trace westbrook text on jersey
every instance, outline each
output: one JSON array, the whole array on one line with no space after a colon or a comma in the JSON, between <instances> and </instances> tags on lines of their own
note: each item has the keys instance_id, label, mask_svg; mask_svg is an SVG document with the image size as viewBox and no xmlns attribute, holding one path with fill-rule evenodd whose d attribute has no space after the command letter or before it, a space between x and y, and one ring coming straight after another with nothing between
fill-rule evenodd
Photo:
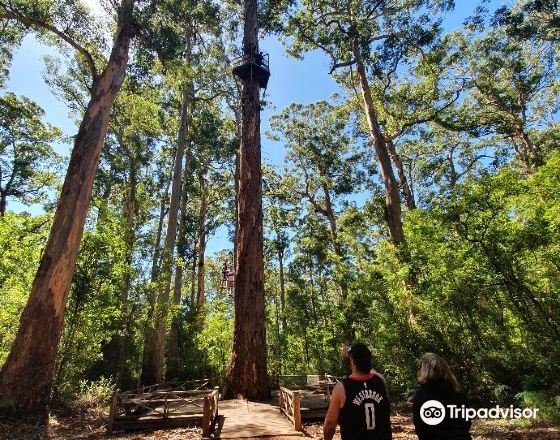
<instances>
[{"instance_id":1,"label":"westbrook text on jersey","mask_svg":"<svg viewBox=\"0 0 560 440\"><path fill-rule=\"evenodd\" d=\"M373 390L367 389L360 391L353 400L352 402L353 404L358 406L366 399L371 399L378 403L379 403L383 400L383 396L380 395L380 394Z\"/></svg>"}]
</instances>

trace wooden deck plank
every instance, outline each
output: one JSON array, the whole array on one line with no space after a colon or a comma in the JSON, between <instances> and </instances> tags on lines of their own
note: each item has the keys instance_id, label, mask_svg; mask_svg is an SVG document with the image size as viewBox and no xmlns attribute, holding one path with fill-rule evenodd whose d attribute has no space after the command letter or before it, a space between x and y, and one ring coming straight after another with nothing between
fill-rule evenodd
<instances>
[{"instance_id":1,"label":"wooden deck plank","mask_svg":"<svg viewBox=\"0 0 560 440\"><path fill-rule=\"evenodd\" d=\"M219 428L215 438L227 439L272 436L303 436L303 434L293 429L293 424L283 415L278 407L264 403L249 402L245 400L227 400L220 402L219 412L223 419L223 425Z\"/></svg>"}]
</instances>

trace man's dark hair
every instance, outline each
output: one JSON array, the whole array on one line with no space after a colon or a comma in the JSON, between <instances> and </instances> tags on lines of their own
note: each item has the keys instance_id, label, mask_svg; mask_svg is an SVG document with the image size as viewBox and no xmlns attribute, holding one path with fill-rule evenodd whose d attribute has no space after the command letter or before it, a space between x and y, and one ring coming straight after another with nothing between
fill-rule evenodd
<instances>
[{"instance_id":1,"label":"man's dark hair","mask_svg":"<svg viewBox=\"0 0 560 440\"><path fill-rule=\"evenodd\" d=\"M366 345L359 343L354 345L349 349L348 354L354 361L358 370L364 373L369 373L372 368L372 356L371 352Z\"/></svg>"}]
</instances>

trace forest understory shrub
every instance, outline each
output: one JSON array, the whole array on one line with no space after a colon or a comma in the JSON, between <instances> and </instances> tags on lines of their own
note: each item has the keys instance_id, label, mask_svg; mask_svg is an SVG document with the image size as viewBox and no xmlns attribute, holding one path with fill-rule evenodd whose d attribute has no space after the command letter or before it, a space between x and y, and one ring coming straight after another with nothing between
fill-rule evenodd
<instances>
[{"instance_id":1,"label":"forest understory shrub","mask_svg":"<svg viewBox=\"0 0 560 440\"><path fill-rule=\"evenodd\" d=\"M98 380L94 381L80 380L78 387L73 394L66 396L65 400L56 402L58 410L65 410L74 416L80 417L95 416L101 415L109 406L113 395L115 391L115 385L111 378L102 377Z\"/></svg>"}]
</instances>

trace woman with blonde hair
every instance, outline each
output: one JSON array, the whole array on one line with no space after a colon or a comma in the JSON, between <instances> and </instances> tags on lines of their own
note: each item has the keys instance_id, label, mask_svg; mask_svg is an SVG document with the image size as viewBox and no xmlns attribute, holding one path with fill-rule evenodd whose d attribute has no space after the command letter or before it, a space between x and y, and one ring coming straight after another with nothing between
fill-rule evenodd
<instances>
[{"instance_id":1,"label":"woman with blonde hair","mask_svg":"<svg viewBox=\"0 0 560 440\"><path fill-rule=\"evenodd\" d=\"M426 353L422 356L420 369L417 376L419 385L413 400L413 418L416 432L420 440L472 440L469 433L471 422L459 417L452 417L447 405L454 405L460 408L462 405L466 405L466 399L460 391L460 385L445 359L435 353Z\"/></svg>"}]
</instances>

